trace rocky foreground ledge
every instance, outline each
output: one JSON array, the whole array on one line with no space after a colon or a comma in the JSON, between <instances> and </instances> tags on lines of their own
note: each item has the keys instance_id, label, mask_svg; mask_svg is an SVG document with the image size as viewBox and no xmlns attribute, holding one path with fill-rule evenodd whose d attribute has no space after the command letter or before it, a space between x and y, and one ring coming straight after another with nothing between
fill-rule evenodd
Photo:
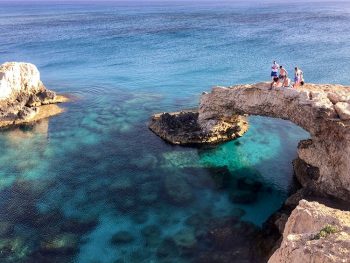
<instances>
[{"instance_id":1,"label":"rocky foreground ledge","mask_svg":"<svg viewBox=\"0 0 350 263\"><path fill-rule=\"evenodd\" d=\"M68 100L66 97L58 95L54 92L46 88L40 79L40 74L35 65L29 63L9 62L1 65L0 68L0 128L36 121L41 119L61 113L63 110L55 104L57 103L64 102Z\"/></svg>"},{"instance_id":2,"label":"rocky foreground ledge","mask_svg":"<svg viewBox=\"0 0 350 263\"><path fill-rule=\"evenodd\" d=\"M317 263L346 262L350 262L350 212L342 211L330 208L317 202L309 202L305 200L301 200L298 206L294 209L285 225L283 233L283 239L280 246L271 257L268 262L271 263L293 262L297 263L301 262L305 263L312 262Z\"/></svg>"}]
</instances>

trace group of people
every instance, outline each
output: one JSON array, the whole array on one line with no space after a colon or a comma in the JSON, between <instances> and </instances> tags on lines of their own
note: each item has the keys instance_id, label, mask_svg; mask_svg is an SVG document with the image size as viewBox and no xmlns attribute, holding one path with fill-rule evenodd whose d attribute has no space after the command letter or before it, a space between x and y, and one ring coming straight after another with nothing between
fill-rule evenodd
<instances>
[{"instance_id":1,"label":"group of people","mask_svg":"<svg viewBox=\"0 0 350 263\"><path fill-rule=\"evenodd\" d=\"M271 77L272 79L271 88L276 87L291 87L296 88L300 86L304 85L304 79L303 72L300 68L296 67L295 66L294 77L294 82L292 85L289 76L288 78L288 73L286 69L281 65L278 65L276 61L273 61L273 64L271 68Z\"/></svg>"}]
</instances>

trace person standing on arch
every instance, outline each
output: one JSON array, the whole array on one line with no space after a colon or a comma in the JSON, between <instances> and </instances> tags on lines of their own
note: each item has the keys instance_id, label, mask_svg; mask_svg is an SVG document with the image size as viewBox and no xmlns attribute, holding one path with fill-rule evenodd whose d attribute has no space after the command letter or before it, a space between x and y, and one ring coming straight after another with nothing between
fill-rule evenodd
<instances>
[{"instance_id":1,"label":"person standing on arch","mask_svg":"<svg viewBox=\"0 0 350 263\"><path fill-rule=\"evenodd\" d=\"M273 61L273 63L271 67L271 77L273 81L275 78L279 78L278 77L279 66L276 61Z\"/></svg>"},{"instance_id":2,"label":"person standing on arch","mask_svg":"<svg viewBox=\"0 0 350 263\"><path fill-rule=\"evenodd\" d=\"M281 65L280 64L279 71L279 79L283 81L283 79L284 81L287 76L288 78L288 73L286 69Z\"/></svg>"},{"instance_id":3,"label":"person standing on arch","mask_svg":"<svg viewBox=\"0 0 350 263\"><path fill-rule=\"evenodd\" d=\"M304 81L303 72L299 67L295 67L294 79L294 83L293 87L296 88L300 86L300 85L304 85Z\"/></svg>"},{"instance_id":4,"label":"person standing on arch","mask_svg":"<svg viewBox=\"0 0 350 263\"><path fill-rule=\"evenodd\" d=\"M279 66L276 61L273 61L273 63L271 67L271 76L272 80L270 88L271 90L273 87L277 87L279 84L279 78L278 76Z\"/></svg>"}]
</instances>

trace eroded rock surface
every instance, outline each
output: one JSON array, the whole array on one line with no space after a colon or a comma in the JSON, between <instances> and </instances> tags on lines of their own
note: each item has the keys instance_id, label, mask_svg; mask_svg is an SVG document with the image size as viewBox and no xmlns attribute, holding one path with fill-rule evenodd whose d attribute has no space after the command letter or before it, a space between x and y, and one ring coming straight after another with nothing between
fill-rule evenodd
<instances>
[{"instance_id":1,"label":"eroded rock surface","mask_svg":"<svg viewBox=\"0 0 350 263\"><path fill-rule=\"evenodd\" d=\"M66 101L67 99L61 96L56 95L56 93L47 89L40 79L40 74L37 68L33 64L27 63L9 62L1 65L0 68L0 127L4 127L37 120L60 113L63 110L54 105L45 107L41 106Z\"/></svg>"},{"instance_id":2,"label":"eroded rock surface","mask_svg":"<svg viewBox=\"0 0 350 263\"><path fill-rule=\"evenodd\" d=\"M293 211L284 228L282 244L275 252L269 260L268 263L288 263L311 262L317 263L336 262L350 262L350 212L330 208L316 202L309 202L305 200L301 200L298 206Z\"/></svg>"},{"instance_id":3,"label":"eroded rock surface","mask_svg":"<svg viewBox=\"0 0 350 263\"><path fill-rule=\"evenodd\" d=\"M259 83L251 85L241 85L230 87L214 87L211 93L202 95L199 110L198 122L203 130L210 132L223 118L238 114L248 114L274 117L289 120L302 127L310 133L311 139L300 142L298 148L299 161L293 162L297 176L303 186L312 189L318 193L333 196L345 200L350 200L350 122L349 118L350 96L350 88L339 85L322 85L308 84L298 89L286 88L277 88L270 90L270 83Z\"/></svg>"},{"instance_id":4,"label":"eroded rock surface","mask_svg":"<svg viewBox=\"0 0 350 263\"><path fill-rule=\"evenodd\" d=\"M217 121L210 131L202 130L200 125L198 123L198 111L181 111L183 112L166 113L156 114L152 116L149 127L152 131L163 139L173 144L179 144L183 145L190 144L208 144L217 143L234 139L243 135L248 130L248 124L245 118L246 117L235 115L228 116Z\"/></svg>"}]
</instances>

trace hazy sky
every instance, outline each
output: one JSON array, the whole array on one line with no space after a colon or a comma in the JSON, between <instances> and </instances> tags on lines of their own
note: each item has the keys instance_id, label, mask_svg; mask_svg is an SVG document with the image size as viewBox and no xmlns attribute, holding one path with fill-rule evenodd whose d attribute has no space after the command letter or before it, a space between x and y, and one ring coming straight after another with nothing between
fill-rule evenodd
<instances>
[{"instance_id":1,"label":"hazy sky","mask_svg":"<svg viewBox=\"0 0 350 263\"><path fill-rule=\"evenodd\" d=\"M349 0L101 0L103 1L95 0L0 0L0 2L7 2L11 3L18 2L44 2L42 3L49 2L92 2L96 3L101 2L192 2L190 3L199 2L209 2L214 4L216 2L229 2L236 3L234 2L241 3L247 2L268 3L274 2L278 3L283 2L285 3L300 2L345 2Z\"/></svg>"}]
</instances>

